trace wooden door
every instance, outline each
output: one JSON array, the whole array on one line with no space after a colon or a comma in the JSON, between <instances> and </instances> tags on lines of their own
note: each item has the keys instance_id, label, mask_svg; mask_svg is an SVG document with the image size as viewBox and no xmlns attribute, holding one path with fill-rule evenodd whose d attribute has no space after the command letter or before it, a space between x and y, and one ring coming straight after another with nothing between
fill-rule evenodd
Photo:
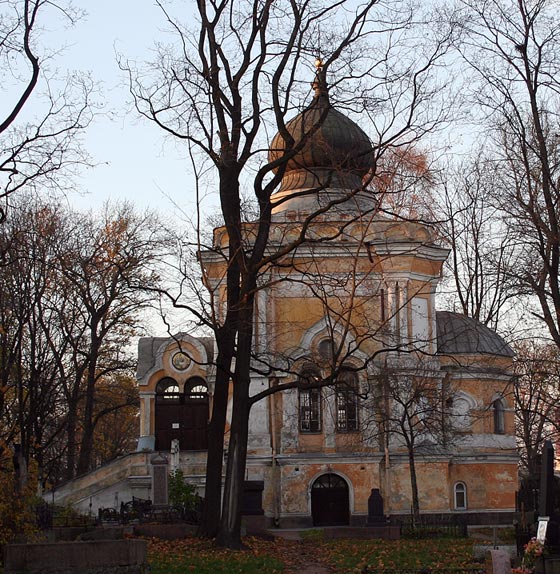
<instances>
[{"instance_id":1,"label":"wooden door","mask_svg":"<svg viewBox=\"0 0 560 574\"><path fill-rule=\"evenodd\" d=\"M185 415L185 405L180 403L172 404L160 404L156 404L155 423L155 432L156 442L155 446L156 450L169 451L171 447L171 441L175 439L179 439L180 448L183 449L187 441L187 435L184 421Z\"/></svg>"},{"instance_id":2,"label":"wooden door","mask_svg":"<svg viewBox=\"0 0 560 574\"><path fill-rule=\"evenodd\" d=\"M183 450L206 450L208 445L208 401L188 401L185 407L185 416L184 420L185 430L185 445L180 447Z\"/></svg>"},{"instance_id":3,"label":"wooden door","mask_svg":"<svg viewBox=\"0 0 560 574\"><path fill-rule=\"evenodd\" d=\"M313 522L314 526L349 525L349 490L346 481L339 476L334 474L325 474L320 477L314 482L311 492L311 507Z\"/></svg>"}]
</instances>

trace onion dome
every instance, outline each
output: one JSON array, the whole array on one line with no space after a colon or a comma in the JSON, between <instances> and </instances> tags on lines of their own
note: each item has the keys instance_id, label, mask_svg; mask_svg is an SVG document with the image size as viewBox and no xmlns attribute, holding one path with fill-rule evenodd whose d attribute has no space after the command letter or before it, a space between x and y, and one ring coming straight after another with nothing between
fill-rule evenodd
<instances>
[{"instance_id":1,"label":"onion dome","mask_svg":"<svg viewBox=\"0 0 560 574\"><path fill-rule=\"evenodd\" d=\"M438 353L447 355L466 354L485 354L508 357L514 357L512 349L501 336L477 320L462 314L439 310L436 314Z\"/></svg>"},{"instance_id":2,"label":"onion dome","mask_svg":"<svg viewBox=\"0 0 560 574\"><path fill-rule=\"evenodd\" d=\"M320 59L316 64L318 68L313 86L315 94L311 104L302 112L286 124L287 131L295 140L294 148L298 148L303 143L302 147L288 160L280 191L329 188L355 189L360 187L362 179L371 167L371 158L372 144L365 132L354 122L332 106L329 99L325 75ZM280 159L286 150L284 138L279 132L272 140L269 155L270 162Z\"/></svg>"}]
</instances>

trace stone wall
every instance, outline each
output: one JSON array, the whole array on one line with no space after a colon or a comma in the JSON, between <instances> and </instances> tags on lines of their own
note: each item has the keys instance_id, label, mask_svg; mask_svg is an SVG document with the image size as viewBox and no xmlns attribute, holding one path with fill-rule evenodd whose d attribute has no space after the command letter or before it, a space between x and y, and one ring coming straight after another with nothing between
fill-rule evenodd
<instances>
[{"instance_id":1,"label":"stone wall","mask_svg":"<svg viewBox=\"0 0 560 574\"><path fill-rule=\"evenodd\" d=\"M77 572L81 574L148 574L149 570L147 562L147 542L142 540L112 540L108 541L67 542L34 544L9 544L4 547L4 574L73 574Z\"/></svg>"}]
</instances>

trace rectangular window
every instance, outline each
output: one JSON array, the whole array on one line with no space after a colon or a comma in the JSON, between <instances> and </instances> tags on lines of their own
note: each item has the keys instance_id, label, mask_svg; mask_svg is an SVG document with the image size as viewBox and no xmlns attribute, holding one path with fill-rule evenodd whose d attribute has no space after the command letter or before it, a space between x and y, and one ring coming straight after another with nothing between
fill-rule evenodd
<instances>
[{"instance_id":1,"label":"rectangular window","mask_svg":"<svg viewBox=\"0 0 560 574\"><path fill-rule=\"evenodd\" d=\"M422 297L413 297L410 302L412 325L412 343L416 349L425 350L429 347L429 332L428 309L428 300Z\"/></svg>"},{"instance_id":2,"label":"rectangular window","mask_svg":"<svg viewBox=\"0 0 560 574\"><path fill-rule=\"evenodd\" d=\"M321 398L320 389L299 390L299 427L301 432L321 432Z\"/></svg>"},{"instance_id":3,"label":"rectangular window","mask_svg":"<svg viewBox=\"0 0 560 574\"><path fill-rule=\"evenodd\" d=\"M337 390L336 395L337 419L337 431L358 431L358 404L357 395L355 389L346 387Z\"/></svg>"}]
</instances>

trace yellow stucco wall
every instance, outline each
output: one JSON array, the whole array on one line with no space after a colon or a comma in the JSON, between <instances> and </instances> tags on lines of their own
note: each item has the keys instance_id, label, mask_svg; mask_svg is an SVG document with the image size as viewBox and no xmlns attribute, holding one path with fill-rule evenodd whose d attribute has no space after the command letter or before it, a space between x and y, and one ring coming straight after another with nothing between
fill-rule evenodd
<instances>
[{"instance_id":1,"label":"yellow stucco wall","mask_svg":"<svg viewBox=\"0 0 560 574\"><path fill-rule=\"evenodd\" d=\"M298 369L310 361L326 369L318 354L318 343L323 339L344 332L349 340L359 341L358 349L344 359L359 364L387 344L387 326L395 326L392 315L402 303L399 315L407 329L401 336L413 336L412 298L420 298L426 310L428 336L432 337L435 323L434 292L440 277L443 251L431 246L430 230L418 224L384 221L350 223L329 251L327 243L304 246L286 256L280 266L267 268L269 284L259 295L257 315L267 318L254 331L265 339L266 349L277 357L290 357L291 372L271 375L270 381L289 382L296 378ZM293 395L281 393L268 400L267 422L271 425L267 448L249 446L250 459L248 467L249 478L266 481L263 502L267 515L309 515L311 489L314 480L323 473L337 473L348 482L350 490L350 511L355 514L366 515L368 498L372 488L379 488L385 500L385 513L409 513L411 505L410 473L404 447L392 444L387 468L377 439L366 443L363 432L336 433L334 424L318 433L299 433L297 423L298 407ZM446 384L467 394L476 405L471 412L471 425L460 433L462 438L476 437L474 448L467 439L445 457L416 458L421 512L448 512L453 510L453 485L460 480L467 486L468 510L510 510L514 507L517 476L514 452L506 454L498 442L489 439L493 432L492 400L498 395L506 396L505 435L514 434L508 374L512 358L475 355L431 358L437 363L434 380L437 384L445 377ZM164 352L161 369L152 373L147 389L153 391L161 376L173 376L182 390L185 381L194 376L207 377L207 367L195 364L186 374L169 371L170 358L177 349L172 345ZM204 262L205 280L221 302L225 297L224 277L226 270L222 258L209 256ZM271 238L279 244L298 238L302 226L295 221L272 225ZM342 227L335 221L319 222L313 228L314 237L336 236ZM226 248L227 238L222 228L215 231L215 244ZM380 356L371 370L383 368L384 356ZM358 374L361 382L368 382L368 372L364 370ZM381 291L384 295L384 320L382 316ZM393 301L388 300L389 285L393 290ZM322 324L337 326L330 333ZM152 398L151 422L154 426L154 407ZM403 293L406 301L397 300ZM477 461L476 456L488 457Z\"/></svg>"}]
</instances>

